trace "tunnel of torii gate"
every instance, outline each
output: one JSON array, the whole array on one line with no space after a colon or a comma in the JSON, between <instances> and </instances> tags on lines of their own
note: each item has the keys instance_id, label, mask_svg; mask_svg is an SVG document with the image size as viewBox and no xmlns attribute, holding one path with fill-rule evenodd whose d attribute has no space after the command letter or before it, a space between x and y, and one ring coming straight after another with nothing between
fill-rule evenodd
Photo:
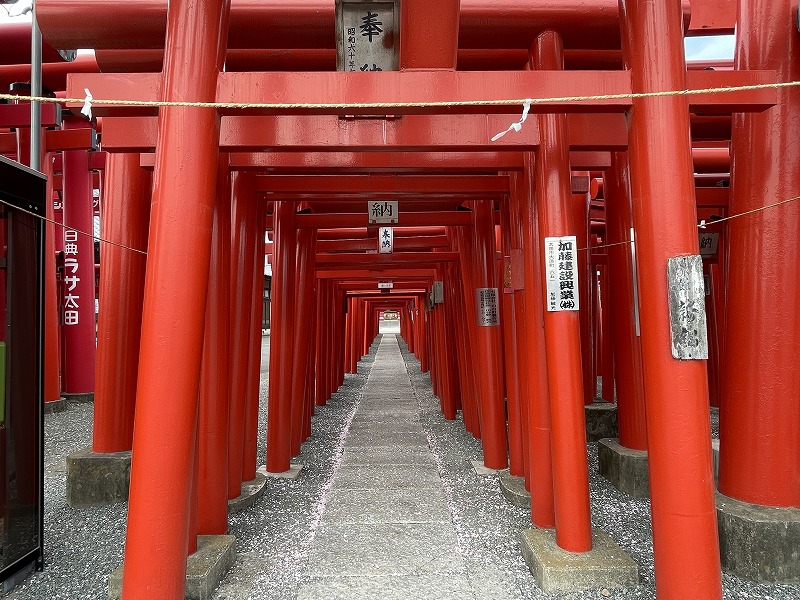
<instances>
[{"instance_id":1,"label":"tunnel of torii gate","mask_svg":"<svg viewBox=\"0 0 800 600\"><path fill-rule=\"evenodd\" d=\"M266 475L287 474L311 432L311 419L370 351L383 310L398 311L402 338L431 380L445 418L458 420L482 445L484 466L520 479L531 500L526 558L532 571L548 568L541 549L587 557L613 546L614 533L591 529L587 442L599 438L600 470L617 488L650 499L658 599L722 598L722 569L754 579L800 580L796 544L800 544L800 277L800 206L787 201L800 197L800 90L770 85L800 79L798 0L619 0L405 0L401 2L240 0L37 0L37 20L49 49L95 48L95 55L68 62L44 58L43 83L56 95L143 104L93 103L93 121L81 116L82 103L43 104L38 163L50 181L48 211L65 229L48 224L45 257L45 401L57 403L62 396L94 396L94 426L90 458L132 451L122 597L183 598L187 565L201 535L222 535L228 531L228 503L257 477L257 447L266 445ZM23 87L20 99L0 105L1 153L29 163L31 122ZM267 439L258 439L260 331L265 263L272 267ZM366 11L393 19L390 39L378 54L348 53L347 19ZM685 64L684 36L734 32L737 36L735 61ZM73 231L92 231L92 189L99 189L103 240L100 264L96 360L91 328L94 306L73 299L95 297L92 240ZM26 80L30 54L0 66L3 85ZM68 475L68 501L82 506L77 490L92 487L78 467ZM719 407L719 445L713 450L709 407ZM8 39L23 48L31 28ZM688 95L652 94L677 90L709 90ZM179 103L225 103L217 108Z\"/></svg>"}]
</instances>

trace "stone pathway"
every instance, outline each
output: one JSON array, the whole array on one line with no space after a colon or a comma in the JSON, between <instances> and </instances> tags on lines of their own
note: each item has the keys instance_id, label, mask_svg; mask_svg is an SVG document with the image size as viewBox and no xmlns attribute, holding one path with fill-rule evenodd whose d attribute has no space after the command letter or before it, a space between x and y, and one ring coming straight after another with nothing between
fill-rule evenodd
<instances>
[{"instance_id":1,"label":"stone pathway","mask_svg":"<svg viewBox=\"0 0 800 600\"><path fill-rule=\"evenodd\" d=\"M466 571L466 564L458 548L457 538L443 487L422 422L420 409L395 336L384 335L346 438L340 464L334 476L317 532L308 556L306 581L298 591L298 600L317 598L339 599L446 598L455 600L475 598Z\"/></svg>"}]
</instances>

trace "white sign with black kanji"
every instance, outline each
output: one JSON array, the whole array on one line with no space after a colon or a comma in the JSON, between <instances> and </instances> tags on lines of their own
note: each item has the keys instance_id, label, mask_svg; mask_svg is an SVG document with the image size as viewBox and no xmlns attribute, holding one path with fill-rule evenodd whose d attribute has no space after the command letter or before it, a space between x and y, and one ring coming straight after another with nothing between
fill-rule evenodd
<instances>
[{"instance_id":1,"label":"white sign with black kanji","mask_svg":"<svg viewBox=\"0 0 800 600\"><path fill-rule=\"evenodd\" d=\"M368 204L368 215L370 224L374 224L385 223L383 224L397 223L399 214L398 201L370 201Z\"/></svg>"},{"instance_id":2,"label":"white sign with black kanji","mask_svg":"<svg viewBox=\"0 0 800 600\"><path fill-rule=\"evenodd\" d=\"M577 241L576 236L564 236L562 237L546 237L544 244L544 256L546 272L546 304L548 312L565 311L579 311L578 273L577 262Z\"/></svg>"},{"instance_id":3,"label":"white sign with black kanji","mask_svg":"<svg viewBox=\"0 0 800 600\"><path fill-rule=\"evenodd\" d=\"M378 231L378 247L379 253L393 253L393 227L380 227Z\"/></svg>"}]
</instances>

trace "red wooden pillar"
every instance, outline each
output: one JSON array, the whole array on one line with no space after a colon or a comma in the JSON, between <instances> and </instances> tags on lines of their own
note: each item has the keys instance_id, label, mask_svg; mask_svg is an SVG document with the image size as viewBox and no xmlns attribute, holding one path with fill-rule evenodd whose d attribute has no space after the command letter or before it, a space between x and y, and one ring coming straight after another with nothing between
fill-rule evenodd
<instances>
[{"instance_id":1,"label":"red wooden pillar","mask_svg":"<svg viewBox=\"0 0 800 600\"><path fill-rule=\"evenodd\" d=\"M231 224L231 322L229 356L230 361L231 385L229 404L228 492L230 500L241 495L241 484L243 480L243 469L244 443L247 407L248 358L250 353L251 340L250 336L253 292L253 274L255 266L256 247L262 252L260 239L257 244L257 212L255 192L255 181L252 175L240 172L234 174ZM274 332L271 332L271 343L275 341Z\"/></svg>"},{"instance_id":2,"label":"red wooden pillar","mask_svg":"<svg viewBox=\"0 0 800 600\"><path fill-rule=\"evenodd\" d=\"M602 398L608 402L614 402L615 394L613 340L614 334L611 323L609 268L607 261L605 265L601 265L600 286L600 312L597 316L601 324L601 337L600 341L601 357L602 392ZM607 259L607 248L604 253Z\"/></svg>"},{"instance_id":3,"label":"red wooden pillar","mask_svg":"<svg viewBox=\"0 0 800 600\"><path fill-rule=\"evenodd\" d=\"M254 257L254 268L250 275L252 281L249 326L246 337L248 341L247 370L245 393L245 414L242 463L242 481L253 481L256 477L258 441L258 424L260 397L261 354L265 256L262 248L265 233L266 201L256 203L254 224L252 232Z\"/></svg>"},{"instance_id":4,"label":"red wooden pillar","mask_svg":"<svg viewBox=\"0 0 800 600\"><path fill-rule=\"evenodd\" d=\"M89 164L89 152L84 150L70 150L63 153L64 259L64 295L62 299L63 317L62 331L64 348L62 382L64 395L90 395L94 393L96 346L94 246L92 238L77 232L93 232L92 175ZM64 119L65 129L81 128L87 125L85 120Z\"/></svg>"},{"instance_id":5,"label":"red wooden pillar","mask_svg":"<svg viewBox=\"0 0 800 600\"><path fill-rule=\"evenodd\" d=\"M44 264L44 379L43 391L45 403L61 400L61 383L60 378L61 362L60 358L61 350L59 314L59 303L63 300L59 297L56 276L56 251L63 243L63 229L55 225L56 217L53 199L53 169L54 157L52 153L43 152L41 159L41 170L47 177L45 205L48 221L44 226L45 237ZM30 166L30 128L18 128L16 132L17 136L17 160L26 166Z\"/></svg>"},{"instance_id":6,"label":"red wooden pillar","mask_svg":"<svg viewBox=\"0 0 800 600\"><path fill-rule=\"evenodd\" d=\"M609 284L609 307L614 336L614 364L617 395L617 417L620 445L639 450L647 450L647 434L645 401L642 374L641 342L639 332L637 299L635 291L633 255L629 244L608 246ZM630 240L630 232L633 225L633 207L631 198L629 161L627 153L612 153L611 167L604 178L607 242L613 245Z\"/></svg>"},{"instance_id":7,"label":"red wooden pillar","mask_svg":"<svg viewBox=\"0 0 800 600\"><path fill-rule=\"evenodd\" d=\"M306 375L309 369L307 361L310 345L312 319L311 314L313 306L313 284L315 276L314 260L316 252L315 231L310 228L300 228L297 233L297 247L295 293L296 326L294 334L293 361L293 371L291 391L292 423L291 454L295 456L299 455L303 439L304 423L303 417L305 401Z\"/></svg>"},{"instance_id":8,"label":"red wooden pillar","mask_svg":"<svg viewBox=\"0 0 800 600\"><path fill-rule=\"evenodd\" d=\"M525 471L525 453L523 449L523 440L521 398L521 390L518 371L517 332L515 301L511 282L501 281L503 306L502 318L504 350L505 383L508 409L509 465L511 475L522 477ZM510 204L509 200L503 200L501 204L501 230L502 252L505 261L510 261L511 247L511 227Z\"/></svg>"},{"instance_id":9,"label":"red wooden pillar","mask_svg":"<svg viewBox=\"0 0 800 600\"><path fill-rule=\"evenodd\" d=\"M207 305L206 310L200 388L200 398L198 455L197 506L198 513L197 530L200 535L224 535L228 530L228 429L230 388L229 337L230 328L231 216L231 177L225 154L221 155L218 176L211 242L211 256Z\"/></svg>"},{"instance_id":10,"label":"red wooden pillar","mask_svg":"<svg viewBox=\"0 0 800 600\"><path fill-rule=\"evenodd\" d=\"M638 281L644 384L647 416L648 450L657 596L661 599L695 597L712 599L721 597L720 557L713 482L706 366L702 360L678 360L672 357L666 269L669 257L698 254L698 238L687 103L681 96L634 99L628 118ZM680 3L643 0L621 0L623 52L631 70L633 92L654 92L687 88Z\"/></svg>"},{"instance_id":11,"label":"red wooden pillar","mask_svg":"<svg viewBox=\"0 0 800 600\"><path fill-rule=\"evenodd\" d=\"M477 362L474 366L478 372L478 376L482 439L485 466L495 469L502 469L508 465L505 409L502 394L502 381L501 332L499 322L489 325L477 323L477 306L476 311L466 317L474 323ZM473 273L469 292L473 297L473 306L478 302L476 295L479 289L494 290L496 302L496 311L500 311L495 265L494 231L492 202L486 201L477 201L472 203L474 214L473 246L471 267Z\"/></svg>"},{"instance_id":12,"label":"red wooden pillar","mask_svg":"<svg viewBox=\"0 0 800 600\"><path fill-rule=\"evenodd\" d=\"M576 311L545 312L544 317L548 380L550 397L551 439L553 458L553 481L555 508L556 542L562 549L574 552L591 550L591 532L588 473L581 361L580 317ZM574 231L569 164L568 136L566 115L538 115L541 143L535 166L538 222L540 243L547 237L571 235ZM563 48L560 36L551 30L538 35L534 43L533 61L537 69L557 70L563 68ZM543 264L540 275L543 287L546 279L546 270ZM589 298L580 298L580 305L588 302Z\"/></svg>"},{"instance_id":13,"label":"red wooden pillar","mask_svg":"<svg viewBox=\"0 0 800 600\"><path fill-rule=\"evenodd\" d=\"M95 452L115 452L131 449L135 406L146 260L146 256L112 244L102 244L101 253L99 302L102 308L99 312L97 334L97 361L92 445ZM104 238L134 249L145 251L147 247L151 193L151 175L141 167L139 154L112 154L107 155L105 196L103 200L101 229Z\"/></svg>"},{"instance_id":14,"label":"red wooden pillar","mask_svg":"<svg viewBox=\"0 0 800 600\"><path fill-rule=\"evenodd\" d=\"M524 293L524 266L522 261L524 254L523 242L524 212L527 206L528 183L524 173L511 173L510 177L511 191L508 204L510 237L509 244L509 256L511 263L511 291L513 295L513 306L516 344L517 384L520 405L521 433L525 487L530 493L531 487L531 463L535 458L531 452L531 423L529 413L529 403L528 380L524 373L535 367L529 363L527 356L527 330ZM549 450L547 457L549 463Z\"/></svg>"},{"instance_id":15,"label":"red wooden pillar","mask_svg":"<svg viewBox=\"0 0 800 600\"><path fill-rule=\"evenodd\" d=\"M296 268L296 245L295 210L294 203L289 201L276 201L274 212L274 251L273 255L272 304L273 316L271 324L270 379L269 389L266 468L271 473L285 472L290 469L291 447L291 404L293 365L293 333L296 322L294 301Z\"/></svg>"},{"instance_id":16,"label":"red wooden pillar","mask_svg":"<svg viewBox=\"0 0 800 600\"><path fill-rule=\"evenodd\" d=\"M594 292L593 283L596 279L591 262L590 251L577 252L579 293L581 300L579 313L580 323L581 349L581 362L583 382L583 400L585 404L593 404L596 388L596 372L594 362L595 343L594 326ZM586 248L590 247L589 222L589 210L590 198L588 193L577 193L571 195L574 230L577 240L578 248Z\"/></svg>"},{"instance_id":17,"label":"red wooden pillar","mask_svg":"<svg viewBox=\"0 0 800 600\"><path fill-rule=\"evenodd\" d=\"M547 375L546 347L544 329L544 305L541 275L542 269L541 253L542 243L539 234L537 213L534 198L535 154L526 152L521 194L519 198L521 214L524 269L524 282L526 382L528 400L529 436L528 454L530 463L531 518L534 525L543 528L553 528L555 524L551 435L550 399ZM517 195L512 195L513 202Z\"/></svg>"},{"instance_id":18,"label":"red wooden pillar","mask_svg":"<svg viewBox=\"0 0 800 600\"><path fill-rule=\"evenodd\" d=\"M198 413L199 377L205 317L218 154L219 116L213 109L170 106L159 109L159 129L145 289L126 544L122 591L122 599L151 598L153 589L166 598L179 598L184 595L188 538L188 519L179 517L189 513ZM161 96L165 100L215 101L217 79L225 51L229 3L225 0L210 0L199 4L188 0L172 0L169 6Z\"/></svg>"},{"instance_id":19,"label":"red wooden pillar","mask_svg":"<svg viewBox=\"0 0 800 600\"><path fill-rule=\"evenodd\" d=\"M754 504L781 507L800 507L800 416L797 399L800 395L800 329L797 322L800 279L797 269L800 257L800 206L796 202L728 221L729 248L728 299L721 392L719 489L725 495ZM800 150L798 146L800 93L796 88L778 89L778 104L766 112L735 116L733 134L733 175L730 211L734 215L800 196ZM774 3L757 0L740 0L736 67L740 69L776 69L779 82L800 80L800 41L794 23L798 8L797 1Z\"/></svg>"},{"instance_id":20,"label":"red wooden pillar","mask_svg":"<svg viewBox=\"0 0 800 600\"><path fill-rule=\"evenodd\" d=\"M328 280L322 279L316 279L316 285L317 289L315 305L316 315L316 326L315 331L316 339L314 360L315 360L314 400L316 405L321 406L325 405L328 399L325 388L325 374L327 367L327 362L330 358L330 353L327 335L329 329L330 319L326 304L327 286Z\"/></svg>"},{"instance_id":21,"label":"red wooden pillar","mask_svg":"<svg viewBox=\"0 0 800 600\"><path fill-rule=\"evenodd\" d=\"M478 414L476 383L477 373L473 366L473 343L471 333L471 325L474 321L474 313L468 310L473 307L469 304L468 292L469 286L462 268L453 268L455 275L450 293L454 299L454 323L459 339L459 379L461 383L461 396L465 427L476 438L480 439L480 420ZM454 235L455 248L462 253L461 264L465 262L466 254L464 228L455 228Z\"/></svg>"}]
</instances>

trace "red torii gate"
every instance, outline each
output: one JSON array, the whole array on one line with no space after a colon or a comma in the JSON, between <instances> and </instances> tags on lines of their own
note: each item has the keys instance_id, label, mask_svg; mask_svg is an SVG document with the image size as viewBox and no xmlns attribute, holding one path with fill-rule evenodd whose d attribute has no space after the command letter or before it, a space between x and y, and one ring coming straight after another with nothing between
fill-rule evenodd
<instances>
[{"instance_id":1,"label":"red torii gate","mask_svg":"<svg viewBox=\"0 0 800 600\"><path fill-rule=\"evenodd\" d=\"M658 170L665 163L665 156L674 154L675 161L681 165L678 179L681 189L680 198L691 198L691 178L684 175L689 175L688 144L679 137L689 130L685 101L681 99L638 99L632 103L632 141L641 145L646 139L656 139L652 131L648 132L648 127L655 123L676 119L679 123L685 122L686 127L676 126L669 129L670 133L676 136L671 144L664 143L658 148L659 153L640 157L633 154L632 160L641 161L634 172L634 193L643 198L644 189L649 192L644 204L648 208L659 207L662 201L664 206L668 206L669 199L664 190L652 185L652 181L658 181ZM658 280L658 273L654 275L652 285L648 292L650 301L647 318L652 327L643 340L646 350L645 359L653 367L652 372L672 378L691 380L694 383L682 391L688 397L682 419L688 422L695 421L694 417L702 424L699 403L693 401L697 397L699 388L702 388L703 375L697 370L695 365L668 362L662 358L663 352L658 346L668 337L664 316L656 312L656 307L664 307L665 289L655 282ZM666 51L657 54L657 57L667 61L671 56L682 56L677 44L680 39L679 31L680 12L673 10L665 14L646 13L643 15L636 10L656 10L655 7L642 5L627 8L630 10L626 13L623 10L623 21L631 27L631 38L638 46L642 45L638 35L645 35L643 24L649 23L654 25L647 35L654 35L655 39L648 39L653 45L662 45L664 49L668 48L674 52ZM678 220L675 224L674 232L681 234L675 240L663 240L654 234L652 239L645 239L641 245L643 249L642 261L652 267L660 262L654 258L657 256L692 253L697 244L693 229L694 223L688 218L694 209L683 204L683 210L676 211ZM633 72L635 88L645 90L682 87L683 76L674 62L651 66L636 63L642 57L630 56L628 57L634 67ZM131 497L131 530L129 532L130 551L126 563L126 581L142 581L143 571L140 570L145 563L148 550L147 533L139 531L132 538L130 532L136 529L137 513L140 514L144 507L147 507L147 493L144 491L141 500ZM662 418L657 409L666 408L663 401L664 382L658 376L644 382L650 393L648 394L648 435L659 440L659 434L670 431L668 419ZM140 473L139 478L142 479L149 468L167 477L178 477L173 507L180 508L179 495L187 489L182 484L188 476L188 468L183 468L185 465L169 463L160 469L153 459L155 457L145 449L141 451L141 466L134 471ZM664 447L651 445L651 460L660 467L651 472L651 485L655 496L661 496L669 483L686 475L681 472L681 468L687 466L682 461L680 465L667 465L667 461L658 458L658 453ZM157 358L169 362L163 348L158 353L160 356L154 356L147 361L148 364L143 366L141 380L146 384L146 389L140 393L140 402L143 404L142 417L137 410L137 422L154 423L154 415L148 413L158 391L149 378L148 373L152 374L156 363L152 361ZM717 575L705 570L709 564L713 565L713 552L708 551L708 548L697 549L704 554L691 564L704 572L699 573L702 589L710 597L719 594L714 590L719 587ZM162 224L156 230L164 229L167 239L174 238L176 242L180 237L172 228L178 228L176 223L169 223L161 205L180 204L180 198L171 198L164 189L156 190L156 207L160 212L156 214L156 223ZM165 67L166 85L165 97L172 97L169 86L176 76L173 52L177 52L177 47L171 46L177 32L177 22L172 19L179 18L170 13L170 34L168 34ZM436 77L401 77L407 73L401 73L392 84L392 76L382 80L383 74L369 74L377 76L374 80L363 79L376 85L388 82L390 85L427 82L427 83L443 83L441 80L452 79L452 73L439 73ZM159 147L168 147L164 146L179 131L170 127L170 115L188 113L204 114L213 112L190 108L172 107L163 109L161 117L167 128L162 130ZM166 175L175 165L170 164L168 152L159 152L157 176L162 178L165 186L174 186L172 190L177 195L179 191L180 170L177 170L177 179L170 179ZM186 391L191 391L193 385L189 378L178 386L178 400L176 410L180 411L179 416L187 417L191 403L190 396ZM665 531L670 527L685 521L685 517L677 517L673 514L659 513L654 509L654 530ZM151 329L164 319L164 312L167 308L161 300L151 295L149 301L151 308L157 309L152 317L145 315L145 323ZM694 504L683 507L687 509L681 512L684 515L707 515L709 504L713 510L713 500L710 502L707 496L693 498ZM151 258L159 269L173 269L168 255L162 252L153 252L159 250L160 239L151 243ZM702 463L706 462L708 451L696 445L698 440L687 440L687 444L693 451L687 460L696 460L696 466L703 466ZM658 568L662 571L670 567L670 545L660 544L657 536L657 561L661 562ZM193 297L185 294L203 292L203 286L197 283L187 287L191 288L183 292L169 285L166 285L172 295L172 301L177 297L189 299ZM677 534L674 534L676 527L670 528L674 535L680 539L674 545L682 551L687 549L687 545L680 540L690 540L689 527L677 527ZM642 230L652 231L650 228L656 222L651 213L637 214L636 219ZM584 80L580 86L581 91L588 90L588 93L597 92L601 88L617 91L626 87L613 85L592 87L591 82ZM743 97L749 97L762 106L769 103L770 94L768 92L742 94ZM205 123L205 131L198 127L195 133L199 136L206 136L206 139L216 132L213 118ZM153 275L147 274L150 282L148 288L154 289L159 283L162 289L167 280L157 272ZM537 107L537 110L587 110L585 105L577 108L556 105ZM206 159L205 163L199 163L214 171L215 166L209 161L209 150L193 149L199 156ZM706 534L702 536L705 539L713 538L713 535L707 535L711 518L704 518L691 524L695 527L701 522ZM206 98L214 96L213 86L207 81L205 86L199 85L203 93L200 94ZM386 96L379 94L376 96L353 96L348 98L348 93L340 94L344 100L363 100L371 97L386 99ZM545 93L561 91L555 88L569 81L563 77L544 90ZM209 243L199 240L197 235L190 235L187 239L198 244L198 248L209 249ZM156 350L155 340L144 338L149 342L143 347L143 355ZM208 208L210 186L207 186L205 198L201 193L197 197L201 201L201 206ZM161 583L179 585L174 572L171 571ZM190 424L185 419L176 420L190 439ZM674 594L672 589L664 586L670 583L659 583L661 591L669 597ZM182 533L180 528L172 532L179 548ZM728 81L740 83L747 78L740 73ZM745 108L741 103L746 102L741 97L736 105L730 104L728 108ZM210 18L206 24L210 34L217 25L211 27L210 24L219 22ZM199 357L187 356L186 365L193 364L194 357L199 367ZM537 82L535 77L524 77L526 86ZM648 76L661 77L665 72L671 76L663 80L648 79ZM630 109L630 103L617 103L617 109ZM187 329L188 342L199 341L192 338L195 334ZM214 46L220 39L212 35L208 36ZM192 273L202 275L202 268L193 267ZM513 86L506 88L508 95L515 96ZM555 178L554 185L563 187L563 172L560 184ZM181 561L167 562L171 569ZM414 100L426 99L424 95L417 95ZM481 89L477 91L487 94L491 90ZM208 213L205 216L205 221L199 221L208 225ZM491 80L491 85L500 82L500 79ZM298 97L302 100L302 94L292 98L295 103ZM656 22L663 27L656 32ZM188 94L190 91L188 84L184 91ZM101 93L93 91L97 97L101 97ZM180 8L175 11L175 15L180 15ZM146 448L146 444L140 443L139 447ZM171 277L175 277L177 272L172 272ZM533 281L538 274L533 272ZM466 108L462 110L475 110L475 108ZM214 61L207 61L206 67ZM566 329L574 333L574 328ZM185 13L182 17L192 16ZM217 79L217 73L211 79ZM219 80L225 80L224 74ZM558 127L558 121L552 122ZM554 149L560 144L553 144ZM177 8L183 5L176 3ZM760 79L768 82L768 78ZM146 333L153 337L154 333ZM246 78L253 82L253 78ZM179 138L173 140L178 143ZM557 41L554 46L557 49ZM449 45L455 47L454 43ZM642 135L641 139L637 135Z\"/></svg>"}]
</instances>

